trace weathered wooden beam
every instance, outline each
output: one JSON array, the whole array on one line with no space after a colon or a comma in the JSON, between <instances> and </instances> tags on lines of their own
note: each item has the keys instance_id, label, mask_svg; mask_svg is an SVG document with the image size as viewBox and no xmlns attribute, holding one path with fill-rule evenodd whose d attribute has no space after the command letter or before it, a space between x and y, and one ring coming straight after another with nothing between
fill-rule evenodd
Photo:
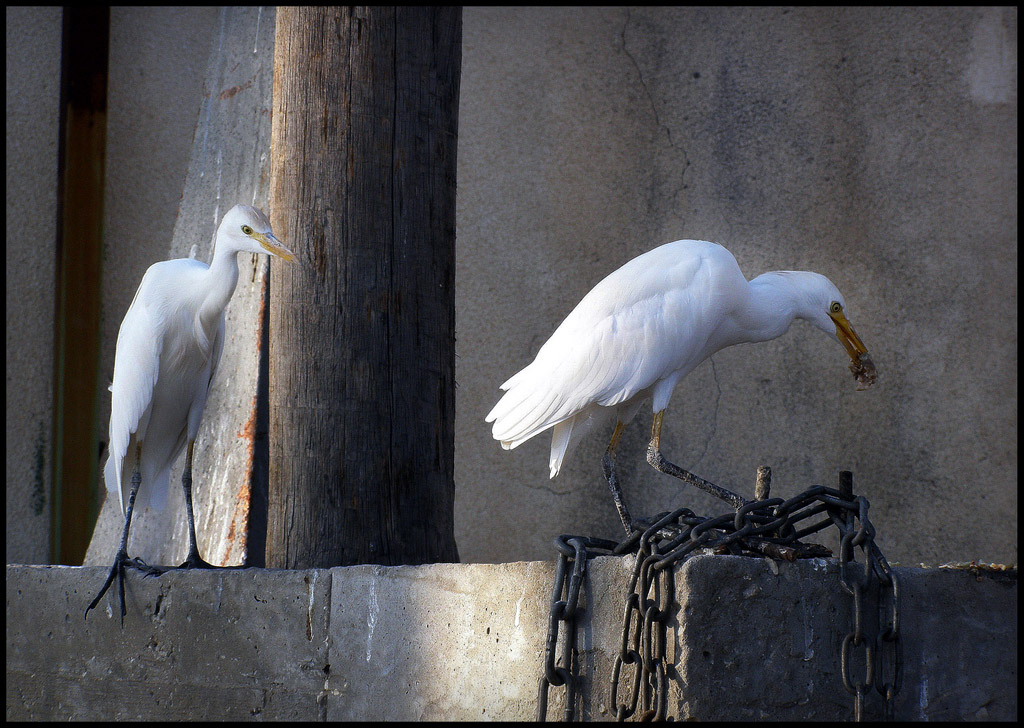
<instances>
[{"instance_id":1,"label":"weathered wooden beam","mask_svg":"<svg viewBox=\"0 0 1024 728\"><path fill-rule=\"evenodd\" d=\"M270 325L270 480L267 566L302 568L368 563L397 564L458 560L454 536L454 272L456 148L461 49L461 9L420 7L307 8L281 7L276 20L271 206L274 229L300 256L302 266L272 266Z\"/></svg>"},{"instance_id":2,"label":"weathered wooden beam","mask_svg":"<svg viewBox=\"0 0 1024 728\"><path fill-rule=\"evenodd\" d=\"M206 92L201 108L182 112L197 112L196 128L173 235L164 258L193 256L207 263L211 260L216 230L224 214L237 203L251 204L267 211L269 175L274 29L274 8L224 7L203 82ZM193 472L197 535L202 556L215 565L237 565L247 561L252 491L262 445L257 424L257 396L267 263L264 255L239 255L239 281L226 311L227 337L197 439ZM129 552L153 564L180 564L186 555L188 538L180 479L183 456L172 469L167 504L163 511L139 510L133 518ZM109 564L115 553L124 519L117 498L106 497L85 564ZM107 314L121 318L124 310ZM262 547L255 563L262 564Z\"/></svg>"}]
</instances>

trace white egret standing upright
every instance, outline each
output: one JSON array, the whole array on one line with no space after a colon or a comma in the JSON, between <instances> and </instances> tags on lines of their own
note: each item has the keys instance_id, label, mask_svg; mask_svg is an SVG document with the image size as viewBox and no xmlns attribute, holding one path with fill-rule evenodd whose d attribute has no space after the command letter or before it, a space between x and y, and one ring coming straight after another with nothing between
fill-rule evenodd
<instances>
[{"instance_id":1,"label":"white egret standing upright","mask_svg":"<svg viewBox=\"0 0 1024 728\"><path fill-rule=\"evenodd\" d=\"M144 499L161 509L166 501L170 468L184 448L187 455L182 479L189 535L188 559L178 568L215 568L200 557L197 546L192 501L192 451L225 336L224 310L235 289L239 275L237 252L268 253L294 262L295 256L274 236L267 216L253 206L237 205L225 214L217 232L211 265L192 259L174 259L150 265L121 324L116 348L109 429L109 454L104 473L108 491L117 492L125 518L118 554L102 589L86 610L94 609L117 575L122 623L125 614L124 569L127 565L155 575L166 569L148 566L140 559L128 560L127 549L132 513L140 486Z\"/></svg>"},{"instance_id":2,"label":"white egret standing upright","mask_svg":"<svg viewBox=\"0 0 1024 728\"><path fill-rule=\"evenodd\" d=\"M549 477L556 477L568 452L596 425L616 418L616 425L602 463L625 531L631 534L632 524L617 481L613 459L621 434L644 401L651 397L654 416L647 460L659 471L677 477L739 507L745 499L694 475L666 460L660 451L661 421L675 386L700 363L723 348L741 343L766 341L783 335L796 317L807 320L846 347L859 390L868 388L876 379L874 364L846 317L844 299L836 287L823 275L804 271L770 271L747 282L732 254L719 244L704 241L682 240L660 246L631 260L598 283L568 315L538 352L534 361L501 385L504 394L485 419L493 424L492 435L508 450L553 427Z\"/></svg>"}]
</instances>

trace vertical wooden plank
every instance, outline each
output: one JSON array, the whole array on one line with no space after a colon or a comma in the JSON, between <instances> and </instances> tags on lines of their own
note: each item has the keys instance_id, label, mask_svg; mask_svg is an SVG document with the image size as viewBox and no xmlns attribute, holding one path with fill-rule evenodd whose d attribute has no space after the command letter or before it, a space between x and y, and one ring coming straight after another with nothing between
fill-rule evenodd
<instances>
[{"instance_id":1,"label":"vertical wooden plank","mask_svg":"<svg viewBox=\"0 0 1024 728\"><path fill-rule=\"evenodd\" d=\"M457 560L453 529L454 309L454 182L461 16L458 9L334 8L280 8L277 22L272 143L271 206L274 228L300 252L302 267L272 267L270 365L270 487L268 517L267 566L294 568L362 563L416 563Z\"/></svg>"},{"instance_id":2,"label":"vertical wooden plank","mask_svg":"<svg viewBox=\"0 0 1024 728\"><path fill-rule=\"evenodd\" d=\"M454 349L455 319L454 294L456 161L461 60L461 9L403 5L397 9L395 51L395 150L393 166L393 237L392 276L396 284L389 311L389 340L392 364L392 410L394 422L409 424L391 428L392 476L396 494L389 522L404 527L390 536L411 551L428 550L454 530L454 510L434 513L434 520L402 519L401 512L430 513L435 498L454 504Z\"/></svg>"},{"instance_id":3,"label":"vertical wooden plank","mask_svg":"<svg viewBox=\"0 0 1024 728\"><path fill-rule=\"evenodd\" d=\"M56 563L77 565L83 562L95 520L98 458L95 422L98 385L100 318L100 274L102 251L104 172L106 128L107 59L109 30L109 6L68 6L64 11L63 88L63 117L60 162L62 166L58 196L58 273L55 450L56 477L54 481L52 551Z\"/></svg>"},{"instance_id":4,"label":"vertical wooden plank","mask_svg":"<svg viewBox=\"0 0 1024 728\"><path fill-rule=\"evenodd\" d=\"M172 237L162 243L147 242L147 265L161 259L193 256L205 263L212 259L216 230L225 212L237 203L251 204L268 212L274 28L274 8L226 6L202 16L214 27L197 33L188 45L209 50L209 55L195 65L204 70L194 82L196 103L173 107L196 121ZM240 279L225 312L227 333L220 362L210 391L196 443L193 470L194 503L200 552L208 562L222 566L249 563L251 527L260 528L260 522L250 525L252 499L261 498L260 433L258 418L258 377L266 350L260 347L268 256L239 254ZM153 564L180 564L187 554L187 528L180 482L184 456L172 466L167 504L163 510L136 507L128 552ZM119 541L124 519L117 498L106 498L87 557L87 563L109 565ZM176 29L185 14L195 16L194 10L114 10L116 28L128 33L147 21ZM123 71L118 88L111 87L111 100L130 104L135 90ZM145 72L152 57L147 49L129 56ZM119 325L130 298L119 309L106 311ZM115 250L138 243L130 238L115 240ZM256 534L260 556L254 563L262 563L262 534ZM144 268L127 285L137 286ZM139 40L148 49L154 36ZM179 91L177 100L192 93ZM105 389L100 394L110 402Z\"/></svg>"}]
</instances>

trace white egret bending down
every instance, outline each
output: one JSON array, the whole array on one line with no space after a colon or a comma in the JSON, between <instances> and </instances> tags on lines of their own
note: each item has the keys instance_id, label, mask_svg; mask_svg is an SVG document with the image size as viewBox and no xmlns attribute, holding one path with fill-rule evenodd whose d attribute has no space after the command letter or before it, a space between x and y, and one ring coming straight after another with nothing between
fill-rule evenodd
<instances>
[{"instance_id":1,"label":"white egret bending down","mask_svg":"<svg viewBox=\"0 0 1024 728\"><path fill-rule=\"evenodd\" d=\"M615 474L614 457L621 433L646 399L651 398L654 417L647 459L655 469L693 484L737 507L746 502L743 498L685 471L664 458L660 450L662 419L675 385L709 356L730 345L771 340L784 334L796 317L807 320L843 345L853 361L850 366L862 390L875 382L875 367L845 314L845 302L839 291L824 275L803 271L767 272L747 282L731 252L716 243L681 239L634 258L599 282L574 308L537 353L535 360L500 386L505 393L485 418L493 423L492 435L508 450L553 427L549 477L556 477L569 451L596 425L615 418L616 425L602 462L625 531L631 534L632 526Z\"/></svg>"},{"instance_id":2,"label":"white egret bending down","mask_svg":"<svg viewBox=\"0 0 1024 728\"><path fill-rule=\"evenodd\" d=\"M192 259L177 259L155 263L147 270L120 327L116 348L109 429L109 454L104 473L108 491L117 491L125 518L122 535L113 566L101 590L86 610L94 609L117 575L118 579L122 623L125 615L124 569L127 565L156 575L166 569L146 565L141 559L128 560L127 547L133 508L141 486L147 499L160 509L165 503L171 466L185 448L186 460L182 480L189 534L189 555L180 568L215 568L199 557L193 516L191 470L194 445L209 390L223 346L225 331L224 310L233 293L239 276L237 257L238 252L269 253L294 262L295 256L274 236L268 218L255 207L236 205L224 217L217 232L211 265Z\"/></svg>"}]
</instances>

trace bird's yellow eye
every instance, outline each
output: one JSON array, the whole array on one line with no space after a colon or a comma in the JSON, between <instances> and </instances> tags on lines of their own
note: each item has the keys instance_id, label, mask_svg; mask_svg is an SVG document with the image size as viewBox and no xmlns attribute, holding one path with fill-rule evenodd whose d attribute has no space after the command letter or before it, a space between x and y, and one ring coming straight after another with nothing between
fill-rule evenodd
<instances>
[{"instance_id":1,"label":"bird's yellow eye","mask_svg":"<svg viewBox=\"0 0 1024 728\"><path fill-rule=\"evenodd\" d=\"M830 306L830 312L834 314L841 312L842 308L841 304L837 301L833 301Z\"/></svg>"},{"instance_id":2,"label":"bird's yellow eye","mask_svg":"<svg viewBox=\"0 0 1024 728\"><path fill-rule=\"evenodd\" d=\"M253 229L249 226L244 224L241 228L242 232L246 235L252 235L253 233Z\"/></svg>"}]
</instances>

